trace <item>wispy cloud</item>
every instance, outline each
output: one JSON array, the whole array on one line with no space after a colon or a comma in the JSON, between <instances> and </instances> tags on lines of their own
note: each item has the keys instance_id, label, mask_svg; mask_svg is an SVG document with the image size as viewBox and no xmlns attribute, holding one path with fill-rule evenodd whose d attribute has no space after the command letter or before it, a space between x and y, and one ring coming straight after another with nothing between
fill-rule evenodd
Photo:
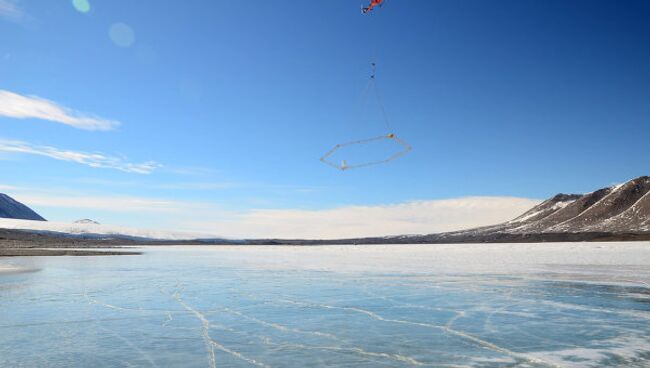
<instances>
[{"instance_id":1,"label":"wispy cloud","mask_svg":"<svg viewBox=\"0 0 650 368\"><path fill-rule=\"evenodd\" d=\"M160 183L153 183L149 181L137 179L131 180L122 180L102 179L91 177L84 177L82 178L65 178L65 181L76 184L90 184L94 186L113 187L128 187L154 189L173 190L202 191L224 190L227 189L239 188L244 185L236 182L219 181L197 182L182 182Z\"/></svg>"},{"instance_id":2,"label":"wispy cloud","mask_svg":"<svg viewBox=\"0 0 650 368\"><path fill-rule=\"evenodd\" d=\"M19 189L15 186L5 185L0 184L0 191L11 191Z\"/></svg>"},{"instance_id":3,"label":"wispy cloud","mask_svg":"<svg viewBox=\"0 0 650 368\"><path fill-rule=\"evenodd\" d=\"M204 167L166 167L167 171L171 173L179 175L194 176L204 176L209 175L222 174L222 171L214 168Z\"/></svg>"},{"instance_id":4,"label":"wispy cloud","mask_svg":"<svg viewBox=\"0 0 650 368\"><path fill-rule=\"evenodd\" d=\"M181 182L179 183L160 184L155 187L162 189L179 190L204 191L217 190L230 189L242 186L241 184L232 182Z\"/></svg>"},{"instance_id":5,"label":"wispy cloud","mask_svg":"<svg viewBox=\"0 0 650 368\"><path fill-rule=\"evenodd\" d=\"M27 18L27 16L25 12L13 2L9 0L0 0L0 17L16 22L20 21Z\"/></svg>"},{"instance_id":6,"label":"wispy cloud","mask_svg":"<svg viewBox=\"0 0 650 368\"><path fill-rule=\"evenodd\" d=\"M122 213L127 212L134 212L163 214L176 213L179 211L193 211L199 208L200 204L173 200L124 196L84 196L65 194L61 194L55 195L43 193L26 193L17 195L18 199L31 206L82 209L91 209Z\"/></svg>"},{"instance_id":7,"label":"wispy cloud","mask_svg":"<svg viewBox=\"0 0 650 368\"><path fill-rule=\"evenodd\" d=\"M82 195L76 190L52 188L40 188L11 184L0 184L0 190L5 190L16 199L29 206L45 207L61 209L90 209L118 213L146 213L165 216L190 214L199 211L213 211L216 215L216 210L212 205L201 202L187 201L174 199L97 193L96 194Z\"/></svg>"},{"instance_id":8,"label":"wispy cloud","mask_svg":"<svg viewBox=\"0 0 650 368\"><path fill-rule=\"evenodd\" d=\"M36 96L25 96L4 90L0 90L0 116L21 119L33 118L45 120L63 124L74 127L79 129L104 131L114 129L121 124L116 121L101 118L67 108L56 103ZM2 8L3 0L0 0L0 14Z\"/></svg>"},{"instance_id":9,"label":"wispy cloud","mask_svg":"<svg viewBox=\"0 0 650 368\"><path fill-rule=\"evenodd\" d=\"M236 238L315 238L324 239L409 234L423 234L458 230L493 224L509 220L516 217L540 202L533 199L506 197L468 197L455 199L418 201L379 206L350 206L324 210L272 209L259 209L236 214L232 212L229 218L222 218L213 222L201 221L186 224L186 229Z\"/></svg>"},{"instance_id":10,"label":"wispy cloud","mask_svg":"<svg viewBox=\"0 0 650 368\"><path fill-rule=\"evenodd\" d=\"M113 218L119 222L111 225L140 227L144 224L151 228L206 234L206 236L235 238L284 238L327 239L393 235L423 234L453 231L499 223L513 219L541 202L540 200L514 197L468 197L437 200L411 201L387 205L361 206L346 206L330 209L313 210L293 209L257 209L237 211L225 210L215 203L172 199L108 195L80 195L75 192L35 189L13 186L9 182L8 193L29 206L44 208L69 209L74 213L95 210L116 214ZM130 221L120 222L128 212L133 214Z\"/></svg>"},{"instance_id":11,"label":"wispy cloud","mask_svg":"<svg viewBox=\"0 0 650 368\"><path fill-rule=\"evenodd\" d=\"M59 149L54 147L34 145L21 141L0 139L0 152L19 153L36 155L48 157L57 160L77 163L95 168L104 168L113 169L125 172L141 174L150 174L162 165L152 161L141 163L130 163L121 158L109 156L99 153L89 153Z\"/></svg>"}]
</instances>

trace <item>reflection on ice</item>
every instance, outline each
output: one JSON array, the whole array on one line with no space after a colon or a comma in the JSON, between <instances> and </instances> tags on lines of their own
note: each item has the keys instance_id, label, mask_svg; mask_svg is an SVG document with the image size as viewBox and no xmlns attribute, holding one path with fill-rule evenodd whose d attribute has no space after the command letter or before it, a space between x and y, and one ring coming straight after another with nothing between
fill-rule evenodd
<instances>
[{"instance_id":1,"label":"reflection on ice","mask_svg":"<svg viewBox=\"0 0 650 368\"><path fill-rule=\"evenodd\" d=\"M42 271L0 276L0 366L85 367L157 367L172 366L195 367L377 366L486 367L555 367L650 366L650 256L648 243L622 244L582 244L504 245L372 247L271 247L149 248L142 257L37 258L11 260Z\"/></svg>"}]
</instances>

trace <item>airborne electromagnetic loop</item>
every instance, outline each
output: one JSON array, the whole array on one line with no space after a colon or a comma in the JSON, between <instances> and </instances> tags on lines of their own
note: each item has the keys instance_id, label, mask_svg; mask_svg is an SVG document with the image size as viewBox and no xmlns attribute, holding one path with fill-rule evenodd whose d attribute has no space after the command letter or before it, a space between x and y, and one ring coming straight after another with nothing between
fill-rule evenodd
<instances>
[{"instance_id":1,"label":"airborne electromagnetic loop","mask_svg":"<svg viewBox=\"0 0 650 368\"><path fill-rule=\"evenodd\" d=\"M342 143L337 144L320 158L320 161L332 167L343 171L351 169L359 168L388 163L408 153L412 148L409 144L397 137L391 128L376 82L376 62L371 62L372 72L368 81L368 87L364 93L364 97L368 91L372 89L380 109L387 133L379 136ZM385 158L365 162L350 164L344 159L339 164L331 160L331 156L340 149L355 145L364 145L384 140L393 142L400 147L399 151ZM362 12L366 14L370 12L377 6L381 7L383 0L371 0L368 6L362 8Z\"/></svg>"},{"instance_id":2,"label":"airborne electromagnetic loop","mask_svg":"<svg viewBox=\"0 0 650 368\"><path fill-rule=\"evenodd\" d=\"M342 143L338 144L321 157L322 162L332 167L343 171L351 169L373 166L390 162L408 153L412 148L409 144L404 141L391 132L391 127L376 85L376 64L371 62L372 72L368 82L368 88L373 90L381 111L385 126L389 133L374 137ZM344 159L340 164L330 160L330 157L338 150L348 146L374 143L383 140L388 140L394 142L401 147L401 150L384 159L379 159L372 161L365 162L349 165Z\"/></svg>"},{"instance_id":3,"label":"airborne electromagnetic loop","mask_svg":"<svg viewBox=\"0 0 650 368\"><path fill-rule=\"evenodd\" d=\"M350 169L366 167L390 162L406 154L411 150L411 146L391 133L391 134L384 135L372 138L354 141L338 144L324 155L321 159L322 162L337 169L344 171ZM350 165L349 166L344 159L339 165L327 159L339 149L347 146L370 143L381 140L392 140L399 144L402 148L402 150L385 159Z\"/></svg>"}]
</instances>

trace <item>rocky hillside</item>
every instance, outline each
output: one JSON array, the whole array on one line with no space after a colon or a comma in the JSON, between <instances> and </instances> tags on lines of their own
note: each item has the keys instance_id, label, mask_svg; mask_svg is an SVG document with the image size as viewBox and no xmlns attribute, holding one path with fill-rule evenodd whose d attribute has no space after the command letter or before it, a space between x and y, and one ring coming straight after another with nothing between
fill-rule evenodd
<instances>
[{"instance_id":1,"label":"rocky hillside","mask_svg":"<svg viewBox=\"0 0 650 368\"><path fill-rule=\"evenodd\" d=\"M46 220L28 207L5 194L0 193L0 218L22 219L27 220L46 221Z\"/></svg>"},{"instance_id":2,"label":"rocky hillside","mask_svg":"<svg viewBox=\"0 0 650 368\"><path fill-rule=\"evenodd\" d=\"M598 190L593 192L581 195L573 195L559 194L545 201L514 220L498 226L498 231L513 233L551 233L574 232L610 232L615 233L622 232L633 233L650 232L650 177L644 176L629 181L623 184Z\"/></svg>"},{"instance_id":3,"label":"rocky hillside","mask_svg":"<svg viewBox=\"0 0 650 368\"><path fill-rule=\"evenodd\" d=\"M413 242L441 243L446 242L489 242L512 241L569 241L592 240L639 240L650 238L650 177L643 176L618 185L601 189L585 194L558 194L536 206L520 216L508 222L491 226L454 232L417 236L407 238Z\"/></svg>"},{"instance_id":4,"label":"rocky hillside","mask_svg":"<svg viewBox=\"0 0 650 368\"><path fill-rule=\"evenodd\" d=\"M424 235L348 239L333 241L300 241L274 240L275 244L323 244L327 243L344 244L367 244L440 243L525 242L601 241L650 240L650 177L644 176L629 181L623 184L605 188L584 194L558 194L536 206L520 216L510 221L495 225L453 232Z\"/></svg>"}]
</instances>

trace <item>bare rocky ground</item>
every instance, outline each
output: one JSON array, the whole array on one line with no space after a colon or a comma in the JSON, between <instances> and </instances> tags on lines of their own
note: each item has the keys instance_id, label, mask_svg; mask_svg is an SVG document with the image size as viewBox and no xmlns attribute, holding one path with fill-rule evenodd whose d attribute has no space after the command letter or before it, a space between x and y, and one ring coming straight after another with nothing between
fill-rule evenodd
<instances>
[{"instance_id":1,"label":"bare rocky ground","mask_svg":"<svg viewBox=\"0 0 650 368\"><path fill-rule=\"evenodd\" d=\"M136 244L125 244L129 241L115 239L95 240L73 238L60 235L38 233L16 230L0 229L0 257L23 256L61 256L65 255L76 256L86 256L97 255L101 256L112 255L134 255L141 254L136 251L120 250L123 246ZM92 250L101 248L103 250Z\"/></svg>"},{"instance_id":2,"label":"bare rocky ground","mask_svg":"<svg viewBox=\"0 0 650 368\"><path fill-rule=\"evenodd\" d=\"M0 257L12 257L35 256L102 256L125 255L138 255L142 253L133 251L102 251L84 250L62 249L27 248L0 248Z\"/></svg>"}]
</instances>

